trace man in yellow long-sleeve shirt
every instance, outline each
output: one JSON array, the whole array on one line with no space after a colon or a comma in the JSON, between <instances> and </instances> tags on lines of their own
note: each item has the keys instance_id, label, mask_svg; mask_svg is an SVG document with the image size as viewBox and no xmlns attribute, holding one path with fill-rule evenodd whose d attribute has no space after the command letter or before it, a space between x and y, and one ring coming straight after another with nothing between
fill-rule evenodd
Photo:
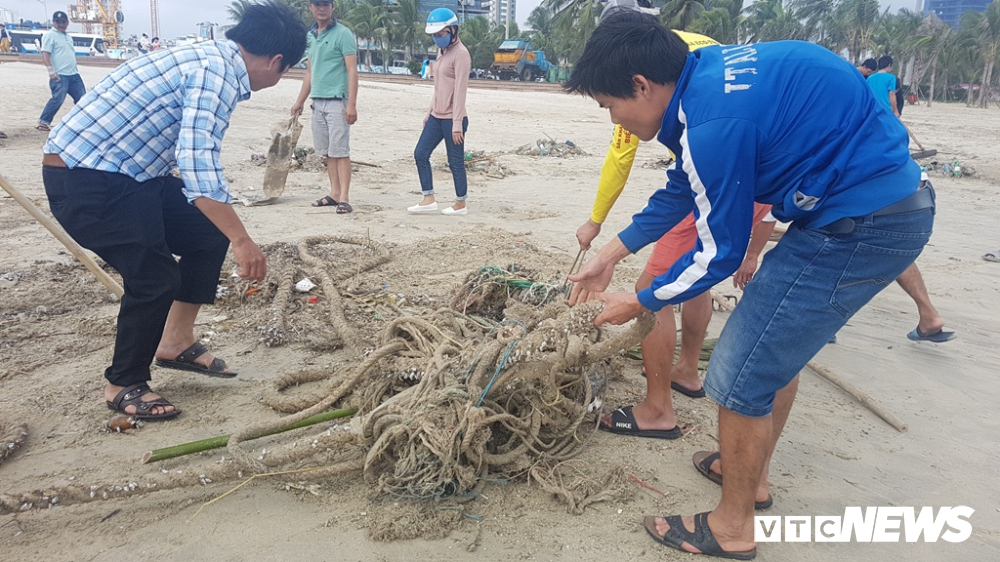
<instances>
[{"instance_id":1,"label":"man in yellow long-sleeve shirt","mask_svg":"<svg viewBox=\"0 0 1000 562\"><path fill-rule=\"evenodd\" d=\"M643 363L647 381L647 393L644 401L634 406L620 408L602 420L600 428L616 433L671 439L680 437L682 433L676 422L672 406L671 388L693 399L705 396L698 370L701 348L712 313L712 298L708 291L684 303L681 315L682 345L677 364L673 366L673 353L676 343L676 327L671 306L664 308L657 315L656 327L642 342ZM581 248L588 249L625 186L633 165L639 139L621 126L616 125L610 147L602 167L597 195L590 218L576 232ZM650 259L636 283L636 291L647 288L654 278L668 269L676 260L694 247L697 237L693 215L686 218L658 242ZM734 277L734 284L741 287L753 277L760 253L767 241L775 223L769 215L769 206L759 204L755 209L754 231L746 258ZM675 31L688 45L691 50L718 43L709 37L687 32ZM627 0L606 8L605 14L614 9L637 9L625 5Z\"/></svg>"}]
</instances>

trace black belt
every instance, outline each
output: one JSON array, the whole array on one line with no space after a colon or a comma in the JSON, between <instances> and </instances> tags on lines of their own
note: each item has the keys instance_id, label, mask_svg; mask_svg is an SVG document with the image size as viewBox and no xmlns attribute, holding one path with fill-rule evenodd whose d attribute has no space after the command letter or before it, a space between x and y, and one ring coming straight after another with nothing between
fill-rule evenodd
<instances>
[{"instance_id":1,"label":"black belt","mask_svg":"<svg viewBox=\"0 0 1000 562\"><path fill-rule=\"evenodd\" d=\"M935 196L933 188L928 184L904 199L875 211L869 215L873 217L902 214L927 209L935 209ZM864 217L845 217L816 230L828 234L851 234L855 229L856 224Z\"/></svg>"}]
</instances>

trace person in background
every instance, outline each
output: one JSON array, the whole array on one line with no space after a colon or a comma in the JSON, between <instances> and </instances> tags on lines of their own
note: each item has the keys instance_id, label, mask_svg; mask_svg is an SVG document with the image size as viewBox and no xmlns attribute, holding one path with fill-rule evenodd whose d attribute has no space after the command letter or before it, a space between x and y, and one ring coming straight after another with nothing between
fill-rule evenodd
<instances>
[{"instance_id":1,"label":"person in background","mask_svg":"<svg viewBox=\"0 0 1000 562\"><path fill-rule=\"evenodd\" d=\"M893 58L887 55L882 57L878 61L878 71L866 78L868 84L875 95L876 100L883 106L891 111L898 119L900 116L896 102L895 94L897 87L896 77L892 74Z\"/></svg>"},{"instance_id":2,"label":"person in background","mask_svg":"<svg viewBox=\"0 0 1000 562\"><path fill-rule=\"evenodd\" d=\"M293 116L301 115L307 98L312 98L312 133L316 153L326 157L326 165L331 188L330 194L314 202L313 207L334 206L338 215L354 212L349 197L352 170L350 158L350 128L357 120L358 71L356 42L353 32L335 19L335 7L330 0L311 0L308 7L317 22L308 33L307 70L298 97L290 110Z\"/></svg>"},{"instance_id":3,"label":"person in background","mask_svg":"<svg viewBox=\"0 0 1000 562\"><path fill-rule=\"evenodd\" d=\"M873 58L867 58L862 64L857 67L858 71L866 78L867 78L875 72L877 71L877 61Z\"/></svg>"},{"instance_id":4,"label":"person in background","mask_svg":"<svg viewBox=\"0 0 1000 562\"><path fill-rule=\"evenodd\" d=\"M138 48L140 53L144 54L148 53L151 47L151 43L149 37L146 33L142 33L138 44Z\"/></svg>"},{"instance_id":5,"label":"person in background","mask_svg":"<svg viewBox=\"0 0 1000 562\"><path fill-rule=\"evenodd\" d=\"M0 53L9 53L11 50L12 40L11 36L9 32L6 28L4 23L0 22Z\"/></svg>"},{"instance_id":6,"label":"person in background","mask_svg":"<svg viewBox=\"0 0 1000 562\"><path fill-rule=\"evenodd\" d=\"M41 48L42 60L48 72L51 97L43 109L35 129L45 132L52 130L50 126L56 114L63 104L68 94L77 104L86 92L84 83L78 72L74 45L71 37L67 32L69 22L67 14L61 11L56 11L52 18L53 27L43 35Z\"/></svg>"},{"instance_id":7,"label":"person in background","mask_svg":"<svg viewBox=\"0 0 1000 562\"><path fill-rule=\"evenodd\" d=\"M471 55L459 38L459 25L457 16L448 8L436 8L428 16L425 32L431 35L439 50L434 71L434 91L429 112L424 119L424 126L414 153L423 199L416 205L408 207L408 212L416 214L438 213L438 207L433 188L433 175L430 159L431 154L443 140L446 146L448 162L453 178L456 194L456 202L451 206L440 210L441 214L451 216L467 214L467 181L464 157L464 142L468 124L468 118L465 106L471 62Z\"/></svg>"},{"instance_id":8,"label":"person in background","mask_svg":"<svg viewBox=\"0 0 1000 562\"><path fill-rule=\"evenodd\" d=\"M222 359L213 356L195 337L194 324L201 306L214 302L221 268L231 243L239 277L257 283L266 277L266 259L231 206L231 195L221 162L223 138L237 104L258 91L276 85L286 70L301 59L306 43L306 30L296 12L274 4L251 4L237 25L226 32L227 41L207 41L132 59L112 70L53 130L44 146L42 177L52 214L73 239L102 258L122 275L125 292L121 300L113 358L105 373L103 396L109 409L142 419L161 420L176 417L181 411L149 388L151 362L156 358L157 366L225 378L237 376Z\"/></svg>"},{"instance_id":9,"label":"person in background","mask_svg":"<svg viewBox=\"0 0 1000 562\"><path fill-rule=\"evenodd\" d=\"M154 52L161 49L160 39L158 37L154 37L151 42L150 51L154 51Z\"/></svg>"},{"instance_id":10,"label":"person in background","mask_svg":"<svg viewBox=\"0 0 1000 562\"><path fill-rule=\"evenodd\" d=\"M896 281L918 306L918 326L906 335L910 341L942 343L955 339L957 335L955 331L944 330L945 322L932 302L918 266L914 262L901 274L897 277ZM893 59L889 56L882 56L878 62L879 71L869 76L866 80L880 106L889 108L897 118L901 118L902 98L897 91L897 79L892 73Z\"/></svg>"}]
</instances>

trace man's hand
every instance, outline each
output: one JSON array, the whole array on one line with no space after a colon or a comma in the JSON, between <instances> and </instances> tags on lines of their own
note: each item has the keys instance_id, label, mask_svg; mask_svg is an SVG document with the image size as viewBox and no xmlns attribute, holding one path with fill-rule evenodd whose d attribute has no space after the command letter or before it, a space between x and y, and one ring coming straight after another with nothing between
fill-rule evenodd
<instances>
[{"instance_id":1,"label":"man's hand","mask_svg":"<svg viewBox=\"0 0 1000 562\"><path fill-rule=\"evenodd\" d=\"M757 257L751 256L747 256L733 276L733 286L743 290L747 284L752 280L758 266L758 261Z\"/></svg>"},{"instance_id":2,"label":"man's hand","mask_svg":"<svg viewBox=\"0 0 1000 562\"><path fill-rule=\"evenodd\" d=\"M60 77L53 67L48 67L48 74L51 82L52 81L60 81Z\"/></svg>"},{"instance_id":3,"label":"man's hand","mask_svg":"<svg viewBox=\"0 0 1000 562\"><path fill-rule=\"evenodd\" d=\"M240 278L254 282L259 282L263 281L266 275L266 258L258 246L254 243L252 239L247 238L242 241L233 245L233 251L234 257L239 267L238 274Z\"/></svg>"},{"instance_id":4,"label":"man's hand","mask_svg":"<svg viewBox=\"0 0 1000 562\"><path fill-rule=\"evenodd\" d=\"M602 293L609 285L614 273L615 263L598 255L586 263L576 275L569 276L569 280L575 282L568 302L570 306L593 300L597 294Z\"/></svg>"},{"instance_id":5,"label":"man's hand","mask_svg":"<svg viewBox=\"0 0 1000 562\"><path fill-rule=\"evenodd\" d=\"M344 112L346 120L349 125L355 124L358 118L358 114L356 106L354 103L348 103L346 107Z\"/></svg>"},{"instance_id":6,"label":"man's hand","mask_svg":"<svg viewBox=\"0 0 1000 562\"><path fill-rule=\"evenodd\" d=\"M589 218L585 223L578 228L576 235L580 248L584 250L590 250L592 242L601 232L602 225L594 222Z\"/></svg>"},{"instance_id":7,"label":"man's hand","mask_svg":"<svg viewBox=\"0 0 1000 562\"><path fill-rule=\"evenodd\" d=\"M302 115L304 108L304 102L297 102L291 107L290 114L293 118Z\"/></svg>"},{"instance_id":8,"label":"man's hand","mask_svg":"<svg viewBox=\"0 0 1000 562\"><path fill-rule=\"evenodd\" d=\"M604 303L603 312L595 318L594 323L597 327L607 322L614 325L621 325L641 315L645 308L639 302L636 293L616 292L618 293L598 293L593 297Z\"/></svg>"},{"instance_id":9,"label":"man's hand","mask_svg":"<svg viewBox=\"0 0 1000 562\"><path fill-rule=\"evenodd\" d=\"M464 141L464 133L460 131L456 131L458 132L453 132L453 143L456 145L461 145Z\"/></svg>"}]
</instances>

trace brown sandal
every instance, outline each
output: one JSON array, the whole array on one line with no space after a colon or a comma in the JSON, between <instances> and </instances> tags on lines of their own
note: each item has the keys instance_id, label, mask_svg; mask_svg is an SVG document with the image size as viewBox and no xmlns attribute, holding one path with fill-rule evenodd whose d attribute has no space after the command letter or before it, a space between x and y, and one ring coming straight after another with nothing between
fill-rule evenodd
<instances>
[{"instance_id":1,"label":"brown sandal","mask_svg":"<svg viewBox=\"0 0 1000 562\"><path fill-rule=\"evenodd\" d=\"M161 397L150 401L143 401L140 397L152 392L148 385L144 382L124 387L116 396L113 401L106 401L108 408L114 411L140 419L154 421L165 420L173 418L180 414L181 410L177 408L167 400ZM156 407L175 407L172 411L165 412L161 414L153 414L149 413ZM125 409L130 405L135 407L135 413L130 414Z\"/></svg>"}]
</instances>

